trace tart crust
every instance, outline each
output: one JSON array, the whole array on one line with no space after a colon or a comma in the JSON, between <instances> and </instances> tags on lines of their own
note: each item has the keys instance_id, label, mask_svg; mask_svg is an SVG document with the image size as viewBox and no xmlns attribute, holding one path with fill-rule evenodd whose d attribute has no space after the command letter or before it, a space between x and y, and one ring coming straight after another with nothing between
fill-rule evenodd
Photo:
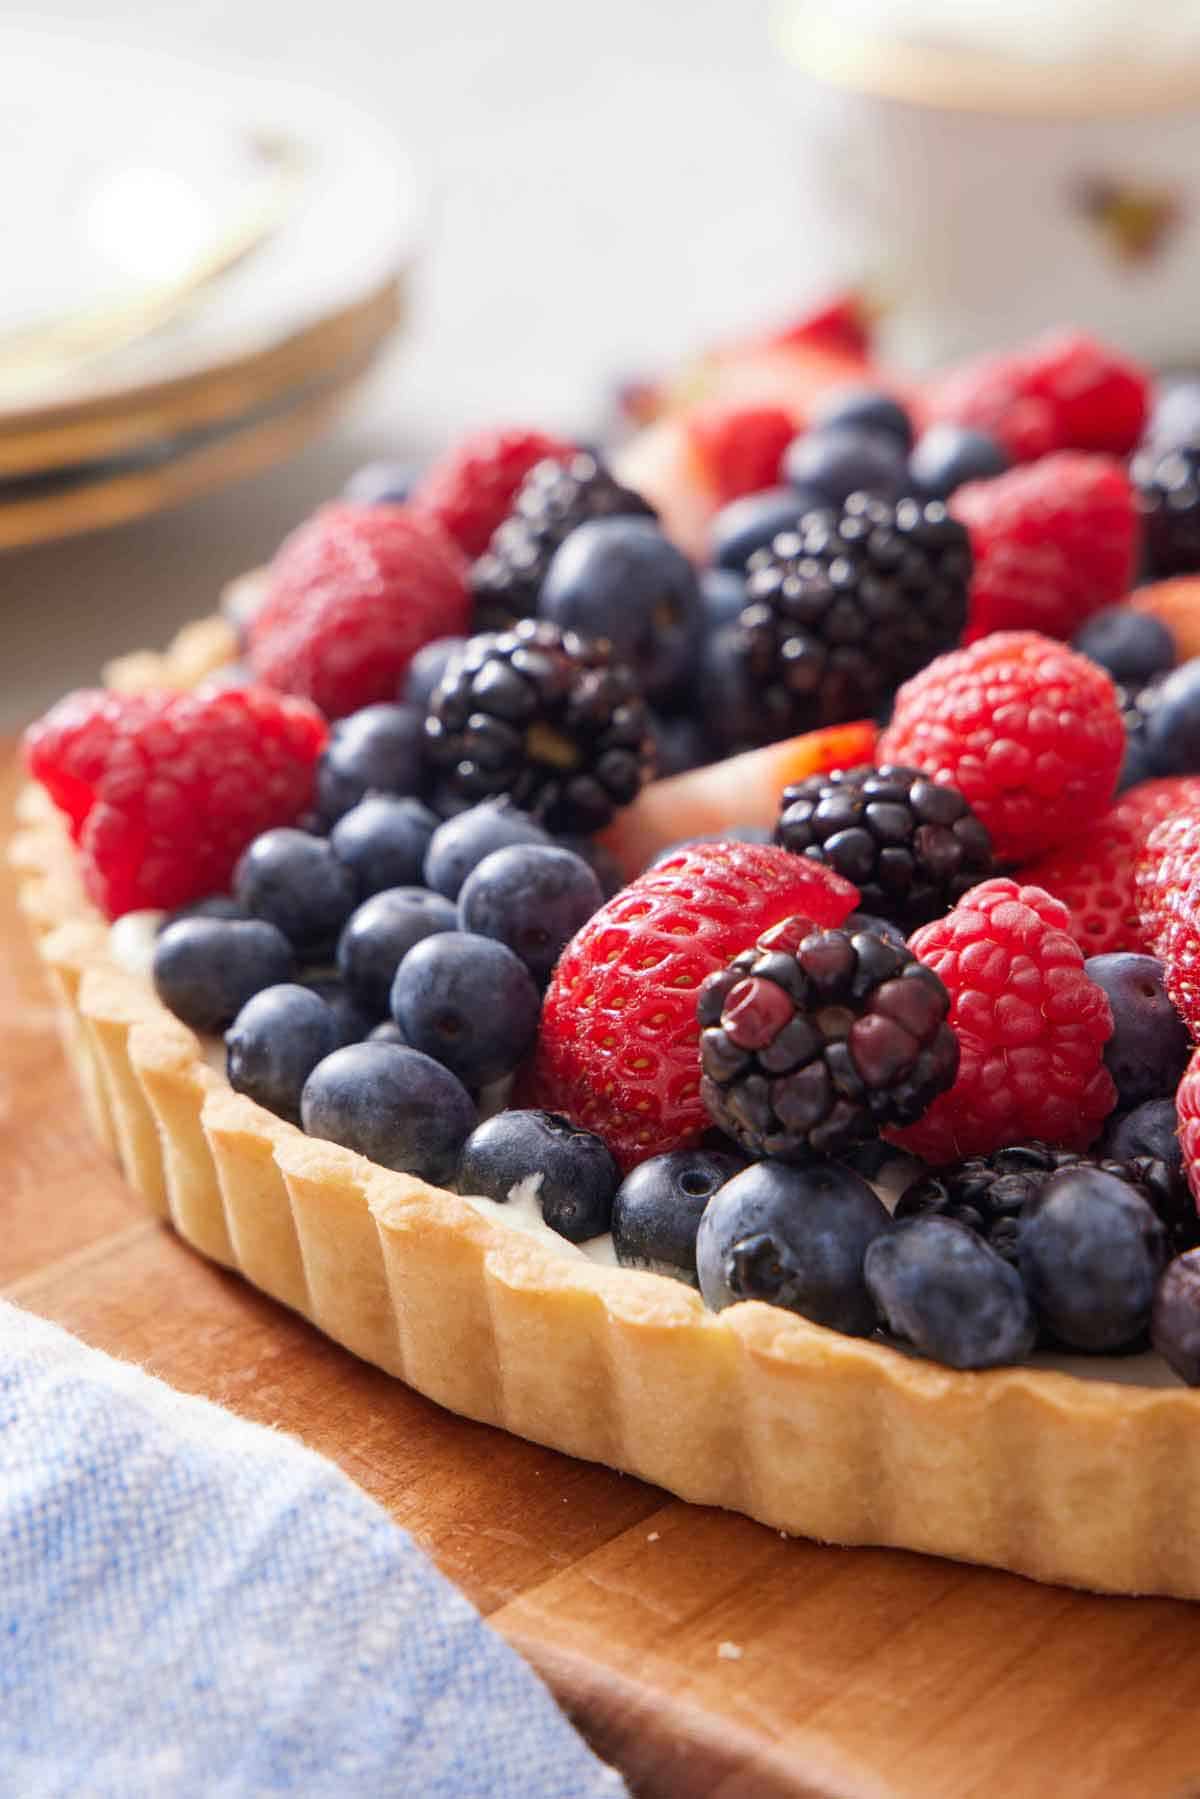
<instances>
[{"instance_id":1,"label":"tart crust","mask_svg":"<svg viewBox=\"0 0 1200 1799\"><path fill-rule=\"evenodd\" d=\"M687 1500L735 1509L782 1531L842 1545L884 1545L929 1552L1098 1591L1200 1596L1200 1390L1138 1388L1025 1367L966 1374L916 1360L882 1344L845 1337L758 1302L710 1314L697 1293L670 1279L559 1255L526 1234L483 1218L466 1200L304 1135L239 1094L205 1062L200 1041L111 956L107 925L83 895L66 829L40 788L25 788L12 850L23 907L55 991L65 1045L95 1127L144 1201L193 1247L304 1316L328 1336L455 1412L644 1478ZM234 654L229 625L217 618L191 625L165 654L125 658L108 672L114 686L192 685Z\"/></svg>"}]
</instances>

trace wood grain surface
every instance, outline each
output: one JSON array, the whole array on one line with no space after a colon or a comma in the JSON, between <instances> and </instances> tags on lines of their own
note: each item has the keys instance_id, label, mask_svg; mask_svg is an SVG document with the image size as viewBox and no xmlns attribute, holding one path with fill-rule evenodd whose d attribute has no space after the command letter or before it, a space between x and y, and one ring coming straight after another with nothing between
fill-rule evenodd
<instances>
[{"instance_id":1,"label":"wood grain surface","mask_svg":"<svg viewBox=\"0 0 1200 1799\"><path fill-rule=\"evenodd\" d=\"M0 903L0 1115L5 1150L0 1198L0 1294L66 1326L86 1340L250 1418L290 1431L332 1458L387 1508L546 1679L598 1751L620 1766L642 1799L967 1799L968 1795L1130 1796L1171 1799L1200 1796L1200 1608L1173 1601L1102 1599L1039 1586L1008 1575L890 1551L844 1551L786 1539L743 1518L686 1506L643 1484L451 1416L345 1352L235 1278L205 1263L144 1213L90 1137L56 1040L51 1005L4 875ZM2 796L6 829L14 778L7 756Z\"/></svg>"}]
</instances>

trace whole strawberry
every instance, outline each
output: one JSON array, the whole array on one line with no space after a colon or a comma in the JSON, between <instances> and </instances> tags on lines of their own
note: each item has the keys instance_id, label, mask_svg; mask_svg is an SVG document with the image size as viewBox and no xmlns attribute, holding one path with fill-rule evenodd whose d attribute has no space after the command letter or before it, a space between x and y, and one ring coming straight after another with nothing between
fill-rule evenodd
<instances>
[{"instance_id":1,"label":"whole strawberry","mask_svg":"<svg viewBox=\"0 0 1200 1799\"><path fill-rule=\"evenodd\" d=\"M949 509L969 530L974 566L965 639L968 643L995 630L1032 629L1066 640L1095 612L1122 599L1133 583L1139 532L1133 490L1123 466L1110 457L1065 451L990 479L967 484L953 495Z\"/></svg>"},{"instance_id":2,"label":"whole strawberry","mask_svg":"<svg viewBox=\"0 0 1200 1799\"><path fill-rule=\"evenodd\" d=\"M534 1104L559 1112L601 1136L626 1170L652 1155L687 1146L701 1137L710 1123L700 1093L701 1070L697 1001L702 982L779 921L799 915L817 926L837 926L856 907L858 890L831 871L775 846L720 842L685 847L662 860L612 899L586 923L562 954L545 998L534 1072Z\"/></svg>"},{"instance_id":3,"label":"whole strawberry","mask_svg":"<svg viewBox=\"0 0 1200 1799\"><path fill-rule=\"evenodd\" d=\"M247 656L257 678L269 686L313 700L331 720L376 702L393 699L414 653L433 638L465 634L470 616L466 560L435 518L406 507L341 503L323 506L285 540L269 567L265 596L250 625Z\"/></svg>"},{"instance_id":4,"label":"whole strawberry","mask_svg":"<svg viewBox=\"0 0 1200 1799\"><path fill-rule=\"evenodd\" d=\"M1097 663L1035 632L998 633L935 660L898 690L890 725L878 741L878 761L916 767L959 790L990 833L997 862L1020 862L1090 829L1112 800L1125 746L1125 733L1114 684Z\"/></svg>"},{"instance_id":5,"label":"whole strawberry","mask_svg":"<svg viewBox=\"0 0 1200 1799\"><path fill-rule=\"evenodd\" d=\"M1067 908L1040 889L997 878L975 888L944 918L921 928L909 942L913 954L939 977L952 999L949 1021L960 1043L958 1078L915 1125L891 1134L896 1142L927 1161L939 1165L1034 1140L1077 1150L1088 1147L1116 1102L1116 1090L1102 1055L1114 1026L1108 997L1084 972L1084 953L1070 934Z\"/></svg>"},{"instance_id":6,"label":"whole strawberry","mask_svg":"<svg viewBox=\"0 0 1200 1799\"><path fill-rule=\"evenodd\" d=\"M172 908L228 888L234 866L249 841L269 827L291 824L311 803L316 765L327 736L326 724L313 705L260 687L213 691L122 694L90 689L70 694L25 733L26 766L66 816L80 853L81 874L89 897L110 919L140 908Z\"/></svg>"},{"instance_id":7,"label":"whole strawberry","mask_svg":"<svg viewBox=\"0 0 1200 1799\"><path fill-rule=\"evenodd\" d=\"M435 518L466 556L472 559L484 553L492 534L506 518L526 474L541 460L564 460L575 454L575 447L564 440L531 428L482 429L468 436L432 464L414 490L410 503L414 510Z\"/></svg>"}]
</instances>

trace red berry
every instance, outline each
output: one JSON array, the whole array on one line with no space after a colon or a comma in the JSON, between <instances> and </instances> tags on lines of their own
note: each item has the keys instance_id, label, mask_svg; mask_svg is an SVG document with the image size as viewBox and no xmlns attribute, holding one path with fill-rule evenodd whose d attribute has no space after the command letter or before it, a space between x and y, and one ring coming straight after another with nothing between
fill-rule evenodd
<instances>
[{"instance_id":1,"label":"red berry","mask_svg":"<svg viewBox=\"0 0 1200 1799\"><path fill-rule=\"evenodd\" d=\"M710 1124L699 1090L701 1074L697 998L702 981L782 919L798 913L820 926L836 926L856 907L858 891L831 871L774 846L720 842L681 848L624 888L583 926L561 956L546 996L534 1074L535 1104L560 1112L603 1137L623 1167L697 1141ZM747 1028L752 1029L753 999L748 1005Z\"/></svg>"},{"instance_id":2,"label":"red berry","mask_svg":"<svg viewBox=\"0 0 1200 1799\"><path fill-rule=\"evenodd\" d=\"M1116 1091L1102 1055L1114 1026L1107 996L1084 972L1084 953L1070 934L1068 909L1041 889L998 878L972 889L946 917L921 928L909 942L913 953L937 974L951 995L950 1023L960 1042L960 1066L955 1082L916 1124L893 1134L897 1143L939 1165L1035 1139L1073 1149L1087 1148L1116 1102Z\"/></svg>"},{"instance_id":3,"label":"red berry","mask_svg":"<svg viewBox=\"0 0 1200 1799\"><path fill-rule=\"evenodd\" d=\"M1135 879L1137 865L1152 829L1180 807L1200 802L1200 777L1169 777L1143 783L1119 798L1086 834L1023 866L1017 873L1021 882L1043 888L1065 904L1071 913L1071 930L1087 956L1123 951L1146 953L1149 943L1139 916Z\"/></svg>"},{"instance_id":4,"label":"red berry","mask_svg":"<svg viewBox=\"0 0 1200 1799\"><path fill-rule=\"evenodd\" d=\"M753 406L734 408L725 405L699 408L688 416L687 427L709 482L720 505L777 484L782 457L797 431L792 415L778 406Z\"/></svg>"},{"instance_id":5,"label":"red berry","mask_svg":"<svg viewBox=\"0 0 1200 1799\"><path fill-rule=\"evenodd\" d=\"M969 530L974 561L966 643L995 630L1034 629L1067 640L1096 611L1125 597L1134 578L1138 530L1133 491L1123 466L1109 457L1064 451L989 480L970 483L954 493L950 509Z\"/></svg>"},{"instance_id":6,"label":"red berry","mask_svg":"<svg viewBox=\"0 0 1200 1799\"><path fill-rule=\"evenodd\" d=\"M436 518L465 555L473 559L484 552L495 529L504 521L526 474L541 460L564 460L575 453L575 447L562 439L528 428L484 429L465 438L430 467L415 490L410 503L415 510Z\"/></svg>"},{"instance_id":7,"label":"red berry","mask_svg":"<svg viewBox=\"0 0 1200 1799\"><path fill-rule=\"evenodd\" d=\"M1176 1108L1178 1124L1178 1137L1182 1152L1183 1165L1193 1197L1200 1208L1200 1048L1193 1053L1176 1093Z\"/></svg>"},{"instance_id":8,"label":"red berry","mask_svg":"<svg viewBox=\"0 0 1200 1799\"><path fill-rule=\"evenodd\" d=\"M1125 734L1114 685L1097 663L1033 631L995 634L935 660L898 691L891 723L878 742L877 761L922 768L934 779L957 787L990 831L997 861L1022 861L1082 833L1102 815L1113 795L1125 746Z\"/></svg>"},{"instance_id":9,"label":"red berry","mask_svg":"<svg viewBox=\"0 0 1200 1799\"><path fill-rule=\"evenodd\" d=\"M1135 887L1140 924L1149 950L1164 962L1166 990L1194 1036L1200 1038L1200 799L1196 799L1162 821L1149 833L1137 864Z\"/></svg>"},{"instance_id":10,"label":"red berry","mask_svg":"<svg viewBox=\"0 0 1200 1799\"><path fill-rule=\"evenodd\" d=\"M1030 461L1059 449L1095 450L1125 456L1139 442L1148 412L1149 382L1141 368L1082 332L1055 332L1016 353L984 356L934 378L926 387L924 398L927 420L949 420L990 432L1016 461Z\"/></svg>"},{"instance_id":11,"label":"red berry","mask_svg":"<svg viewBox=\"0 0 1200 1799\"><path fill-rule=\"evenodd\" d=\"M285 540L269 568L265 597L250 626L248 656L257 677L267 685L312 699L333 720L372 703L394 699L412 656L429 640L465 633L470 615L466 560L436 520L406 507L341 503L323 506Z\"/></svg>"},{"instance_id":12,"label":"red berry","mask_svg":"<svg viewBox=\"0 0 1200 1799\"><path fill-rule=\"evenodd\" d=\"M236 860L253 837L273 826L291 824L311 803L316 763L327 737L326 723L312 705L259 687L192 693L157 691L128 695L90 689L70 694L25 733L26 765L68 817L78 851L87 894L110 919L139 908L172 908L227 889Z\"/></svg>"}]
</instances>

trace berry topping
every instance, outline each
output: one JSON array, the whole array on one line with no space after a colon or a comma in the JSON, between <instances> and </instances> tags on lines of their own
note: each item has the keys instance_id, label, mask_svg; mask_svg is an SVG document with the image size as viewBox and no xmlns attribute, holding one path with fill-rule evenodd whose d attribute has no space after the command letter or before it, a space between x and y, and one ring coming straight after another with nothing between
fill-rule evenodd
<instances>
[{"instance_id":1,"label":"berry topping","mask_svg":"<svg viewBox=\"0 0 1200 1799\"><path fill-rule=\"evenodd\" d=\"M953 497L952 512L969 530L974 563L966 642L996 631L1035 630L1068 640L1092 613L1123 598L1132 583L1137 549L1137 523L1132 488L1122 466L1110 458L1065 451L993 479L960 487Z\"/></svg>"},{"instance_id":2,"label":"berry topping","mask_svg":"<svg viewBox=\"0 0 1200 1799\"><path fill-rule=\"evenodd\" d=\"M1151 690L1152 696L1139 696L1138 705L1144 709L1143 729L1146 755L1154 774L1162 776L1200 773L1200 659L1192 658L1170 673Z\"/></svg>"},{"instance_id":3,"label":"berry topping","mask_svg":"<svg viewBox=\"0 0 1200 1799\"><path fill-rule=\"evenodd\" d=\"M1177 1124L1175 1096L1167 1099L1154 1099L1109 1119L1099 1150L1105 1159L1121 1165L1126 1174L1142 1186L1167 1230L1173 1254L1200 1245L1200 1219L1187 1182Z\"/></svg>"},{"instance_id":4,"label":"berry topping","mask_svg":"<svg viewBox=\"0 0 1200 1799\"><path fill-rule=\"evenodd\" d=\"M1031 1139L1085 1149L1115 1104L1116 1093L1102 1054L1114 1028L1107 995L1085 975L1083 953L1068 932L1068 909L1042 890L997 878L972 889L945 918L926 925L911 939L912 952L938 975L951 997L950 1020L962 1052L957 1079L919 1122L894 1136L903 1146L931 1163L944 1164Z\"/></svg>"},{"instance_id":5,"label":"berry topping","mask_svg":"<svg viewBox=\"0 0 1200 1799\"><path fill-rule=\"evenodd\" d=\"M1106 1171L1082 1164L1055 1173L1026 1205L1021 1218L1018 1251L1020 1272L1042 1322L1064 1346L1097 1353L1120 1350L1136 1343L1148 1326L1155 1287L1168 1255L1165 1228L1142 1193L1127 1181Z\"/></svg>"},{"instance_id":6,"label":"berry topping","mask_svg":"<svg viewBox=\"0 0 1200 1799\"><path fill-rule=\"evenodd\" d=\"M449 636L434 639L422 646L412 658L401 691L401 701L420 715L423 735L423 720L433 694L443 679L453 659L462 652L469 640L465 637Z\"/></svg>"},{"instance_id":7,"label":"berry topping","mask_svg":"<svg viewBox=\"0 0 1200 1799\"><path fill-rule=\"evenodd\" d=\"M803 493L815 492L824 506L840 508L853 493L872 494L886 501L896 501L908 486L905 450L895 433L869 428L833 425L798 436L787 450L782 471L788 483Z\"/></svg>"},{"instance_id":8,"label":"berry topping","mask_svg":"<svg viewBox=\"0 0 1200 1799\"><path fill-rule=\"evenodd\" d=\"M636 670L644 693L655 698L678 688L690 673L695 657L701 621L698 585L692 565L651 520L612 518L588 522L571 533L550 562L539 601L539 613L564 630L586 639L607 638L615 658Z\"/></svg>"},{"instance_id":9,"label":"berry topping","mask_svg":"<svg viewBox=\"0 0 1200 1799\"><path fill-rule=\"evenodd\" d=\"M317 806L323 820L331 824L343 816L370 791L406 796L416 794L421 786L424 739L424 714L410 705L380 703L366 707L335 724L320 763L317 778Z\"/></svg>"},{"instance_id":10,"label":"berry topping","mask_svg":"<svg viewBox=\"0 0 1200 1799\"><path fill-rule=\"evenodd\" d=\"M1112 799L1124 749L1125 736L1116 691L1107 675L1088 659L1034 632L1000 633L936 660L899 690L891 722L879 740L878 760L917 767L961 792L990 833L997 861L1022 860L1089 829Z\"/></svg>"},{"instance_id":11,"label":"berry topping","mask_svg":"<svg viewBox=\"0 0 1200 1799\"><path fill-rule=\"evenodd\" d=\"M928 382L923 396L925 417L974 426L995 436L1015 461L1033 460L1057 449L1102 451L1121 456L1133 450L1141 435L1149 404L1148 381L1142 369L1082 332L1053 332L1015 354L983 356Z\"/></svg>"},{"instance_id":12,"label":"berry topping","mask_svg":"<svg viewBox=\"0 0 1200 1799\"><path fill-rule=\"evenodd\" d=\"M474 637L434 693L425 727L430 760L444 771L453 789L470 801L505 794L553 831L593 832L609 822L616 810L634 800L643 782L652 748L647 712L631 669L613 660L604 642L586 642L549 622L524 619L510 632Z\"/></svg>"},{"instance_id":13,"label":"berry topping","mask_svg":"<svg viewBox=\"0 0 1200 1799\"><path fill-rule=\"evenodd\" d=\"M356 881L350 869L339 859L331 842L293 828L279 827L258 836L242 854L234 874L234 895L246 913L274 924L290 940L298 955L310 961L330 952L357 899Z\"/></svg>"},{"instance_id":14,"label":"berry topping","mask_svg":"<svg viewBox=\"0 0 1200 1799\"><path fill-rule=\"evenodd\" d=\"M372 792L341 817L331 833L330 842L339 861L352 873L358 900L389 888L418 885L429 848L438 827L437 817L419 800Z\"/></svg>"},{"instance_id":15,"label":"berry topping","mask_svg":"<svg viewBox=\"0 0 1200 1799\"><path fill-rule=\"evenodd\" d=\"M887 1330L933 1360L960 1369L989 1367L1022 1360L1033 1350L1037 1332L1036 1321L1019 1273L972 1230L948 1216L917 1217L876 1238L867 1249L864 1268L867 1287Z\"/></svg>"},{"instance_id":16,"label":"berry topping","mask_svg":"<svg viewBox=\"0 0 1200 1799\"><path fill-rule=\"evenodd\" d=\"M1200 1250L1194 1249L1176 1258L1168 1265L1156 1289L1151 1316L1151 1338L1153 1347L1188 1386L1200 1386Z\"/></svg>"},{"instance_id":17,"label":"berry topping","mask_svg":"<svg viewBox=\"0 0 1200 1799\"><path fill-rule=\"evenodd\" d=\"M125 694L86 690L67 696L25 734L28 769L67 817L80 853L81 875L90 898L110 919L143 908L173 909L200 897L226 890L236 861L251 839L270 826L292 823L311 802L315 765L325 742L326 725L310 705L253 687L238 690Z\"/></svg>"},{"instance_id":18,"label":"berry topping","mask_svg":"<svg viewBox=\"0 0 1200 1799\"><path fill-rule=\"evenodd\" d=\"M349 992L374 1021L384 1018L388 1012L391 989L400 961L417 942L435 933L456 930L458 919L454 905L440 896L415 886L385 890L364 901L349 917L337 944L337 966Z\"/></svg>"},{"instance_id":19,"label":"berry topping","mask_svg":"<svg viewBox=\"0 0 1200 1799\"><path fill-rule=\"evenodd\" d=\"M913 427L907 411L893 395L867 385L836 389L819 400L812 410L811 428L818 432L837 428L878 433L891 438L905 455L912 449Z\"/></svg>"},{"instance_id":20,"label":"berry topping","mask_svg":"<svg viewBox=\"0 0 1200 1799\"><path fill-rule=\"evenodd\" d=\"M181 1020L199 1033L218 1034L232 1023L246 1003L263 989L294 980L295 962L292 946L275 925L259 920L223 920L193 916L167 925L158 936L153 953L152 976L159 998Z\"/></svg>"},{"instance_id":21,"label":"berry topping","mask_svg":"<svg viewBox=\"0 0 1200 1799\"><path fill-rule=\"evenodd\" d=\"M717 568L740 574L755 551L769 546L777 534L797 532L802 517L808 512L823 509L826 503L816 491L800 493L794 486L772 486L730 502L715 514L709 526L709 544L712 560ZM741 607L728 606L719 623L733 623L745 602L743 591Z\"/></svg>"},{"instance_id":22,"label":"berry topping","mask_svg":"<svg viewBox=\"0 0 1200 1799\"><path fill-rule=\"evenodd\" d=\"M1147 1101L1173 1095L1186 1066L1190 1048L1189 1033L1166 993L1163 964L1154 957L1142 954L1116 953L1092 956L1084 965L1087 976L1107 993L1115 1027L1103 1054L1117 1090L1117 1104L1124 1109L1139 1106Z\"/></svg>"},{"instance_id":23,"label":"berry topping","mask_svg":"<svg viewBox=\"0 0 1200 1799\"><path fill-rule=\"evenodd\" d=\"M703 1213L712 1195L746 1165L740 1156L699 1147L655 1156L635 1167L624 1179L614 1201L612 1219L614 1249L620 1265L665 1274L697 1287L696 1236Z\"/></svg>"},{"instance_id":24,"label":"berry topping","mask_svg":"<svg viewBox=\"0 0 1200 1799\"><path fill-rule=\"evenodd\" d=\"M483 1088L512 1073L534 1045L540 1009L540 992L523 963L505 945L485 937L456 931L432 934L414 945L400 962L391 991L391 1011L407 1042L452 1070L469 1088Z\"/></svg>"},{"instance_id":25,"label":"berry topping","mask_svg":"<svg viewBox=\"0 0 1200 1799\"><path fill-rule=\"evenodd\" d=\"M1200 442L1191 441L1164 449L1153 445L1139 452L1131 464L1149 573L1155 577L1185 575L1200 570Z\"/></svg>"},{"instance_id":26,"label":"berry topping","mask_svg":"<svg viewBox=\"0 0 1200 1799\"><path fill-rule=\"evenodd\" d=\"M1192 1055L1187 1069L1176 1093L1178 1136L1186 1177L1199 1211L1200 1207L1200 1050L1195 1050Z\"/></svg>"},{"instance_id":27,"label":"berry topping","mask_svg":"<svg viewBox=\"0 0 1200 1799\"><path fill-rule=\"evenodd\" d=\"M916 769L864 766L810 777L783 790L776 840L789 850L826 864L858 886L864 910L893 920L906 933L948 910L969 888L992 874L991 840L962 795L949 785L938 785Z\"/></svg>"},{"instance_id":28,"label":"berry topping","mask_svg":"<svg viewBox=\"0 0 1200 1799\"><path fill-rule=\"evenodd\" d=\"M462 1147L478 1120L475 1105L457 1077L439 1063L412 1048L376 1041L340 1048L317 1064L305 1083L301 1098L301 1120L307 1134L341 1145L382 1166L443 1186L453 1178Z\"/></svg>"},{"instance_id":29,"label":"berry topping","mask_svg":"<svg viewBox=\"0 0 1200 1799\"><path fill-rule=\"evenodd\" d=\"M772 925L797 914L817 925L835 926L855 908L856 890L829 871L776 847L725 842L682 849L655 865L600 909L568 945L554 973L544 1004L535 1075L539 1102L600 1133L626 1170L651 1155L689 1146L702 1136L709 1122L701 1096L697 997L702 982Z\"/></svg>"},{"instance_id":30,"label":"berry topping","mask_svg":"<svg viewBox=\"0 0 1200 1799\"><path fill-rule=\"evenodd\" d=\"M1168 626L1151 613L1138 611L1131 606L1118 604L1106 607L1092 616L1076 634L1073 641L1075 648L1105 668L1115 682L1124 687L1136 689L1173 668L1176 660L1176 642Z\"/></svg>"},{"instance_id":31,"label":"berry topping","mask_svg":"<svg viewBox=\"0 0 1200 1799\"><path fill-rule=\"evenodd\" d=\"M412 493L412 508L435 518L466 556L474 559L485 551L493 532L502 524L525 478L532 468L548 458L566 462L574 453L573 446L560 439L527 428L485 429L465 438L430 467Z\"/></svg>"},{"instance_id":32,"label":"berry topping","mask_svg":"<svg viewBox=\"0 0 1200 1799\"><path fill-rule=\"evenodd\" d=\"M1005 472L1010 467L1010 459L998 441L986 432L950 422L939 422L930 426L918 440L909 461L909 475L915 491L923 498L945 500L960 487L972 482L988 480Z\"/></svg>"},{"instance_id":33,"label":"berry topping","mask_svg":"<svg viewBox=\"0 0 1200 1799\"><path fill-rule=\"evenodd\" d=\"M520 844L550 845L550 839L546 831L527 814L502 799L474 806L441 823L433 834L424 863L424 881L427 886L451 900L456 900L467 877L488 856L497 850Z\"/></svg>"},{"instance_id":34,"label":"berry topping","mask_svg":"<svg viewBox=\"0 0 1200 1799\"><path fill-rule=\"evenodd\" d=\"M1138 863L1135 884L1139 921L1149 949L1165 967L1167 993L1195 1039L1200 1033L1200 817L1200 805L1192 803L1151 830Z\"/></svg>"},{"instance_id":35,"label":"berry topping","mask_svg":"<svg viewBox=\"0 0 1200 1799\"><path fill-rule=\"evenodd\" d=\"M524 963L540 987L545 985L564 947L603 904L603 894L597 874L582 857L560 846L515 843L488 853L469 874L460 889L458 910L463 929L502 943Z\"/></svg>"},{"instance_id":36,"label":"berry topping","mask_svg":"<svg viewBox=\"0 0 1200 1799\"><path fill-rule=\"evenodd\" d=\"M374 1017L361 1006L337 974L319 971L302 975L299 985L317 996L327 1005L334 1017L338 1038L335 1048L366 1040L373 1033Z\"/></svg>"},{"instance_id":37,"label":"berry topping","mask_svg":"<svg viewBox=\"0 0 1200 1799\"><path fill-rule=\"evenodd\" d=\"M504 1203L527 1195L536 1197L545 1225L572 1242L584 1242L608 1231L620 1172L603 1140L559 1115L547 1111L513 1109L499 1113L478 1126L465 1143L458 1172L458 1191Z\"/></svg>"},{"instance_id":38,"label":"berry topping","mask_svg":"<svg viewBox=\"0 0 1200 1799\"><path fill-rule=\"evenodd\" d=\"M227 1074L231 1087L294 1124L300 1124L300 1097L305 1082L318 1063L342 1045L341 1033L333 1010L317 993L301 985L285 983L261 990L243 1006L226 1034Z\"/></svg>"},{"instance_id":39,"label":"berry topping","mask_svg":"<svg viewBox=\"0 0 1200 1799\"><path fill-rule=\"evenodd\" d=\"M702 405L689 412L686 422L689 446L719 504L724 504L761 490L777 478L781 460L796 430L792 413L772 405L731 407L723 403L718 405Z\"/></svg>"},{"instance_id":40,"label":"berry topping","mask_svg":"<svg viewBox=\"0 0 1200 1799\"><path fill-rule=\"evenodd\" d=\"M470 612L465 559L434 519L401 507L342 504L323 506L283 543L270 566L266 596L249 629L249 660L257 677L272 687L310 698L332 719L394 696L416 650L432 639L466 630Z\"/></svg>"},{"instance_id":41,"label":"berry topping","mask_svg":"<svg viewBox=\"0 0 1200 1799\"><path fill-rule=\"evenodd\" d=\"M869 1335L877 1325L876 1309L865 1284L863 1266L870 1245L893 1228L886 1209L863 1179L836 1162L815 1162L799 1169L775 1162L755 1163L721 1187L704 1211L697 1237L697 1267L702 1296L713 1311L741 1301L757 1300L789 1309L819 1324L853 1335Z\"/></svg>"}]
</instances>

